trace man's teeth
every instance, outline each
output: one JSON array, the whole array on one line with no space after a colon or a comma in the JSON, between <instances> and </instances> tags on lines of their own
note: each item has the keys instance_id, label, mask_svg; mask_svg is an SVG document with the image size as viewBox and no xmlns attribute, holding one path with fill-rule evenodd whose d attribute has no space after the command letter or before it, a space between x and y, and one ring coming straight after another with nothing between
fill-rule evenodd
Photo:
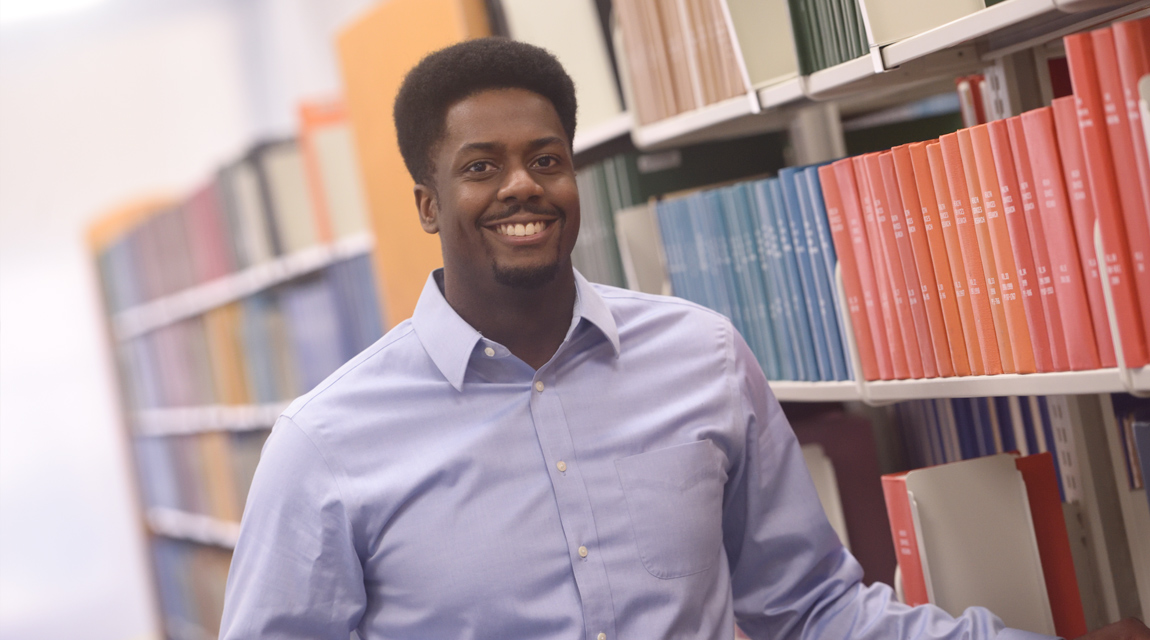
<instances>
[{"instance_id":1,"label":"man's teeth","mask_svg":"<svg viewBox=\"0 0 1150 640\"><path fill-rule=\"evenodd\" d=\"M534 222L525 224L503 224L496 227L497 232L503 235L514 236L525 236L534 235L542 231L546 226L544 222Z\"/></svg>"}]
</instances>

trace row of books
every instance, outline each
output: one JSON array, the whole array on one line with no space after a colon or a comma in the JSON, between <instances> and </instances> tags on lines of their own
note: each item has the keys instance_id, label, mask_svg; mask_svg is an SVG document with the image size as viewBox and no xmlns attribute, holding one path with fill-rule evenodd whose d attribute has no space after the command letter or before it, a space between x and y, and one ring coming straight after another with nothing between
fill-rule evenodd
<instances>
[{"instance_id":1,"label":"row of books","mask_svg":"<svg viewBox=\"0 0 1150 640\"><path fill-rule=\"evenodd\" d=\"M576 176L581 206L581 223L579 236L572 254L573 265L590 281L626 288L627 282L620 255L615 226L615 212L643 203L634 158L628 155L619 155L580 169Z\"/></svg>"},{"instance_id":2,"label":"row of books","mask_svg":"<svg viewBox=\"0 0 1150 640\"><path fill-rule=\"evenodd\" d=\"M243 157L219 170L211 179L182 202L151 215L110 244L97 257L112 312L118 312L145 303L309 247L367 231L366 207L346 116L340 104L312 104L301 107L301 139L258 143Z\"/></svg>"},{"instance_id":3,"label":"row of books","mask_svg":"<svg viewBox=\"0 0 1150 640\"><path fill-rule=\"evenodd\" d=\"M370 257L363 255L332 264L320 272L298 279L139 336L119 344L120 360L131 405L136 410L186 406L263 404L289 400L314 387L328 375L383 334Z\"/></svg>"},{"instance_id":4,"label":"row of books","mask_svg":"<svg viewBox=\"0 0 1150 640\"><path fill-rule=\"evenodd\" d=\"M868 380L1095 369L1116 366L1116 354L1102 288L1112 290L1126 366L1137 367L1149 362L1143 323L1150 315L1150 273L1142 263L1149 252L1150 173L1140 178L1138 167L1147 164L1145 150L1131 141L1142 138L1142 122L1112 102L1104 117L1097 96L1099 79L1104 77L1108 96L1135 95L1136 74L1150 62L1142 41L1150 20L1144 19L1066 38L1075 95L1055 99L1052 106L888 151L841 160L819 170L864 376ZM1100 271L1094 244L1095 220L1101 230L1108 264ZM1107 65L1095 65L1081 48L1095 42ZM1122 69L1118 65L1114 34L1120 33ZM1134 288L1144 282L1147 295Z\"/></svg>"},{"instance_id":5,"label":"row of books","mask_svg":"<svg viewBox=\"0 0 1150 640\"><path fill-rule=\"evenodd\" d=\"M666 198L656 203L655 210L673 293L722 313L731 319L757 357L769 379L818 381L851 379L850 359L844 349L834 288L835 258L816 167L781 169L778 177L748 182Z\"/></svg>"},{"instance_id":6,"label":"row of books","mask_svg":"<svg viewBox=\"0 0 1150 640\"><path fill-rule=\"evenodd\" d=\"M246 499L263 445L270 432L266 428L247 431L229 432L216 431L174 436L142 436L134 439L138 472L146 509L159 508L212 517L217 520L238 523L243 512Z\"/></svg>"},{"instance_id":7,"label":"row of books","mask_svg":"<svg viewBox=\"0 0 1150 640\"><path fill-rule=\"evenodd\" d=\"M223 610L224 593L231 557L227 550L167 539L158 538L153 541L152 551L157 575L161 609L164 615L165 635L172 640L205 640L218 637Z\"/></svg>"},{"instance_id":8,"label":"row of books","mask_svg":"<svg viewBox=\"0 0 1150 640\"><path fill-rule=\"evenodd\" d=\"M1058 399L1044 396L935 399L909 401L895 405L896 422L908 465L912 468L921 468L1015 451L1025 455L1050 452L1053 456L1061 494L1064 501L1072 500L1078 491L1072 451L1062 434L1061 412L1057 407ZM1065 475L1061 466L1067 466Z\"/></svg>"},{"instance_id":9,"label":"row of books","mask_svg":"<svg viewBox=\"0 0 1150 640\"><path fill-rule=\"evenodd\" d=\"M857 0L788 0L795 36L796 52L802 73L807 74L866 55L870 49L862 14Z\"/></svg>"}]
</instances>

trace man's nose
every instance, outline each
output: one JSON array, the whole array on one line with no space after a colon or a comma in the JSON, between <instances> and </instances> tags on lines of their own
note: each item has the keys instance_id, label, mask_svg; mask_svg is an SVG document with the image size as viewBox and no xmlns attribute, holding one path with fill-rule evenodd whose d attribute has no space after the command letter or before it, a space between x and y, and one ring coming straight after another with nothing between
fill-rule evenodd
<instances>
[{"instance_id":1,"label":"man's nose","mask_svg":"<svg viewBox=\"0 0 1150 640\"><path fill-rule=\"evenodd\" d=\"M498 195L499 200L515 199L522 202L526 202L535 197L540 197L543 193L543 188L526 166L517 166L509 171Z\"/></svg>"}]
</instances>

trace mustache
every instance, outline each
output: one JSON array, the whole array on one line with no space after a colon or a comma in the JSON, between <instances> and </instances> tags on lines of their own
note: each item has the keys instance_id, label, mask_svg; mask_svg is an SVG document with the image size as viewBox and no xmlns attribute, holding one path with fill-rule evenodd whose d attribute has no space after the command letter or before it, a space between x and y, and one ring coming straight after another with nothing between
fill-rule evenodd
<instances>
[{"instance_id":1,"label":"mustache","mask_svg":"<svg viewBox=\"0 0 1150 640\"><path fill-rule=\"evenodd\" d=\"M484 217L480 224L485 225L495 224L519 213L524 211L533 214L553 217L560 220L564 220L566 216L565 212L556 206L551 208L530 203L515 203L508 206L504 211Z\"/></svg>"}]
</instances>

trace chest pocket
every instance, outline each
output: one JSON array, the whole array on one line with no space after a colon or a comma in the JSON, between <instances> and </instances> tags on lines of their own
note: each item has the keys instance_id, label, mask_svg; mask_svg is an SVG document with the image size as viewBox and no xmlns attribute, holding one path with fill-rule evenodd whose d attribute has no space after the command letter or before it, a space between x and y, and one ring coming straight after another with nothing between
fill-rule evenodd
<instances>
[{"instance_id":1,"label":"chest pocket","mask_svg":"<svg viewBox=\"0 0 1150 640\"><path fill-rule=\"evenodd\" d=\"M711 442L704 440L653 451L617 460L615 464L625 496L640 559L650 574L661 579L677 578L708 570L719 561L722 539L722 500L721 457L719 451Z\"/></svg>"}]
</instances>

